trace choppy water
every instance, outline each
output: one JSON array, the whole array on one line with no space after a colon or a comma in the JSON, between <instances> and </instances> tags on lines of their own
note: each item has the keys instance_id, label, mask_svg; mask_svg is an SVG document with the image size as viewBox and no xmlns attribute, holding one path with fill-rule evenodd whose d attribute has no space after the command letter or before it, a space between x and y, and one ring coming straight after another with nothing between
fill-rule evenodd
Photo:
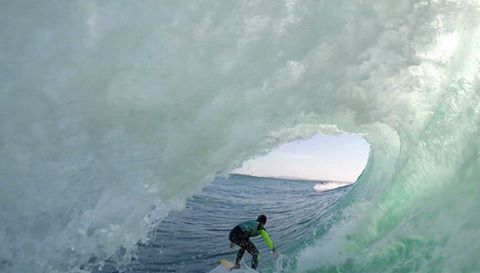
<instances>
[{"instance_id":1,"label":"choppy water","mask_svg":"<svg viewBox=\"0 0 480 273\"><path fill-rule=\"evenodd\" d=\"M234 261L238 249L229 249L228 232L237 224L246 220L255 219L261 212L268 216L267 229L279 252L284 253L276 263L272 259L270 252L260 237L251 239L260 251L261 261L259 268L262 272L290 272L294 267L294 261L290 256L303 247L312 243L319 225L327 224L333 215L331 209L351 187L345 187L319 193L314 188L318 183L310 181L261 178L237 175L233 175L228 178L217 178L199 194L187 200L186 208L178 212L172 212L149 236L148 243L137 250L138 259L121 270L128 272L178 272L201 273L208 272L217 265L220 258L225 258ZM104 269L96 272L114 272L115 266L107 263ZM250 256L247 252L244 256L244 260L250 266Z\"/></svg>"}]
</instances>

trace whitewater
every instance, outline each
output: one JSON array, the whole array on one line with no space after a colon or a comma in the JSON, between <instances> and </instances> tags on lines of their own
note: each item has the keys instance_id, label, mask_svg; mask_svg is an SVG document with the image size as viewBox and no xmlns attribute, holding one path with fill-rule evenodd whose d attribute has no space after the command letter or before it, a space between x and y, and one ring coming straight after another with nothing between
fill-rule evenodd
<instances>
[{"instance_id":1,"label":"whitewater","mask_svg":"<svg viewBox=\"0 0 480 273\"><path fill-rule=\"evenodd\" d=\"M309 244L299 246L289 254L297 265L293 272L480 272L479 162L480 106L479 66L480 32L480 3L474 0L416 1L342 1L200 1L59 1L1 0L0 17L0 272L90 272L90 265L106 260L121 264L131 260L137 244L148 241L148 234L172 211L183 209L188 198L199 192L218 176L226 175L248 159L262 155L287 142L312 136L344 133L357 134L367 140L371 148L367 166L353 188L335 207L335 219L320 229Z\"/></svg>"}]
</instances>

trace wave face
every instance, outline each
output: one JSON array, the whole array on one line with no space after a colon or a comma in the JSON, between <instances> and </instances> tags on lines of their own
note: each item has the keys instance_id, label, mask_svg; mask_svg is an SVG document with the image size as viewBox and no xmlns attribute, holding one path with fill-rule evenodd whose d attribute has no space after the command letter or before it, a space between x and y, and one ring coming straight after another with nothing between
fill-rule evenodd
<instances>
[{"instance_id":1,"label":"wave face","mask_svg":"<svg viewBox=\"0 0 480 273\"><path fill-rule=\"evenodd\" d=\"M181 209L188 197L199 191L219 173L226 173L254 155L263 154L288 141L320 134L344 132L360 134L371 144L371 154L366 168L355 187L338 207L339 218L297 255L298 272L480 272L479 164L480 96L479 79L480 8L477 1L300 1L292 0L269 2L243 1L44 1L6 0L0 10L0 223L0 272L79 272L95 260L109 259L122 262L130 249L172 209Z\"/></svg>"}]
</instances>

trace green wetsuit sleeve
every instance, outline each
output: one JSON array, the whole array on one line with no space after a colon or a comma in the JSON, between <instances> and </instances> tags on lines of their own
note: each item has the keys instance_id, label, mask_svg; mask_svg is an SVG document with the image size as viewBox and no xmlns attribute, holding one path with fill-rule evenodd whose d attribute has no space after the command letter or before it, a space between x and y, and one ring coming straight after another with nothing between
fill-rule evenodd
<instances>
[{"instance_id":1,"label":"green wetsuit sleeve","mask_svg":"<svg viewBox=\"0 0 480 273\"><path fill-rule=\"evenodd\" d=\"M270 238L269 237L268 233L264 230L262 230L264 229L260 230L260 234L268 248L271 250L274 250L274 247L272 242Z\"/></svg>"}]
</instances>

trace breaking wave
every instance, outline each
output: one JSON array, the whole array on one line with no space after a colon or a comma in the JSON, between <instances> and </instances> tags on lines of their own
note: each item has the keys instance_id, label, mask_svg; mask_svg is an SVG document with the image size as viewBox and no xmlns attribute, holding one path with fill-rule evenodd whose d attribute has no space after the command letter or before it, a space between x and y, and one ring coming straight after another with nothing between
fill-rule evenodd
<instances>
[{"instance_id":1,"label":"breaking wave","mask_svg":"<svg viewBox=\"0 0 480 273\"><path fill-rule=\"evenodd\" d=\"M123 262L139 240L172 209L181 209L188 197L199 191L219 174L225 174L253 156L266 153L282 143L319 134L351 133L363 136L371 145L369 163L354 188L339 205L337 220L319 232L316 240L296 254L298 272L480 272L479 164L480 104L479 72L480 8L477 1L304 1L289 0L271 2L239 1L42 1L6 0L0 10L0 258L0 272L72 272L89 271L89 264L106 259Z\"/></svg>"}]
</instances>

